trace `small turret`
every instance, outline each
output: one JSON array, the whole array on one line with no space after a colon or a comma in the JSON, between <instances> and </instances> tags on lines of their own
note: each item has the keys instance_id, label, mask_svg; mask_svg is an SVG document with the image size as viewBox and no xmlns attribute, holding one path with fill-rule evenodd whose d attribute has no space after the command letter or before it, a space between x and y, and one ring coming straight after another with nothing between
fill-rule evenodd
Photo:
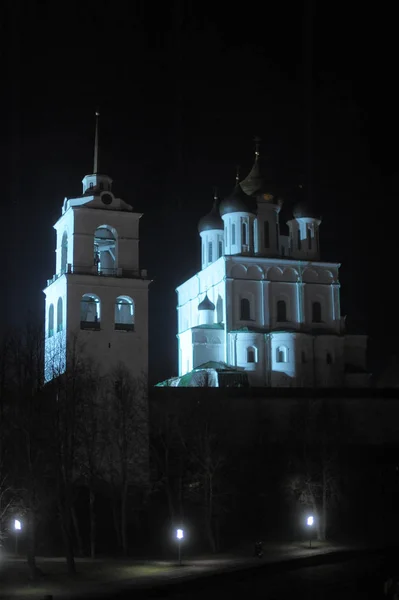
<instances>
[{"instance_id":1,"label":"small turret","mask_svg":"<svg viewBox=\"0 0 399 600\"><path fill-rule=\"evenodd\" d=\"M216 188L214 190L214 200L212 209L208 214L201 218L198 224L198 230L200 234L202 246L202 270L217 260L223 255L224 245L224 235L223 231L224 227L223 221L220 216L219 209L219 201Z\"/></svg>"},{"instance_id":2,"label":"small turret","mask_svg":"<svg viewBox=\"0 0 399 600\"><path fill-rule=\"evenodd\" d=\"M319 241L319 227L321 223L321 218L314 206L306 197L305 190L301 184L296 188L295 197L295 201L293 212L293 219L288 222L290 234L290 253L293 258L308 260L319 260L320 256Z\"/></svg>"}]
</instances>

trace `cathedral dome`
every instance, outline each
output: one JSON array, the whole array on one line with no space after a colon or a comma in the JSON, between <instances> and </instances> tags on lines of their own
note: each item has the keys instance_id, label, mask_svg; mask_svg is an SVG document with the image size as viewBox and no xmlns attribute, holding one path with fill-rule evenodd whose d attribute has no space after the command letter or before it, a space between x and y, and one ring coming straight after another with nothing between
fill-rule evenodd
<instances>
[{"instance_id":1,"label":"cathedral dome","mask_svg":"<svg viewBox=\"0 0 399 600\"><path fill-rule=\"evenodd\" d=\"M252 198L245 193L242 188L241 184L237 184L234 189L230 196L224 199L220 204L219 208L221 216L232 213L239 212L243 212L256 213L256 205Z\"/></svg>"},{"instance_id":2,"label":"cathedral dome","mask_svg":"<svg viewBox=\"0 0 399 600\"><path fill-rule=\"evenodd\" d=\"M198 310L215 310L215 305L210 300L207 295L206 295L204 299L198 306Z\"/></svg>"},{"instance_id":3,"label":"cathedral dome","mask_svg":"<svg viewBox=\"0 0 399 600\"><path fill-rule=\"evenodd\" d=\"M198 229L199 233L206 231L215 230L224 230L224 225L219 213L217 205L219 199L215 198L213 206L210 212L199 220Z\"/></svg>"},{"instance_id":4,"label":"cathedral dome","mask_svg":"<svg viewBox=\"0 0 399 600\"><path fill-rule=\"evenodd\" d=\"M307 198L307 194L302 185L299 185L296 189L294 193L294 199L293 218L308 218L321 219L319 213L312 202Z\"/></svg>"}]
</instances>

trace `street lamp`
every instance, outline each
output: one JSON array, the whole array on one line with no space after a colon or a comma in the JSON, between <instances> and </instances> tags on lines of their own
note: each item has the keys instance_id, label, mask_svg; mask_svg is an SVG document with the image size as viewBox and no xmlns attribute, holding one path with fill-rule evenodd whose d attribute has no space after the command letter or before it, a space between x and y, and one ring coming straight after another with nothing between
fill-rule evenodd
<instances>
[{"instance_id":1,"label":"street lamp","mask_svg":"<svg viewBox=\"0 0 399 600\"><path fill-rule=\"evenodd\" d=\"M15 554L18 555L18 530L19 532L22 528L22 525L20 520L16 519L14 521L15 539Z\"/></svg>"},{"instance_id":2,"label":"street lamp","mask_svg":"<svg viewBox=\"0 0 399 600\"><path fill-rule=\"evenodd\" d=\"M312 516L308 516L307 519L307 525L309 528L309 546L311 549L311 533L314 522L314 517Z\"/></svg>"},{"instance_id":3,"label":"street lamp","mask_svg":"<svg viewBox=\"0 0 399 600\"><path fill-rule=\"evenodd\" d=\"M181 565L181 543L184 537L184 534L183 529L178 528L176 532L176 536L178 541L178 557L179 565Z\"/></svg>"}]
</instances>

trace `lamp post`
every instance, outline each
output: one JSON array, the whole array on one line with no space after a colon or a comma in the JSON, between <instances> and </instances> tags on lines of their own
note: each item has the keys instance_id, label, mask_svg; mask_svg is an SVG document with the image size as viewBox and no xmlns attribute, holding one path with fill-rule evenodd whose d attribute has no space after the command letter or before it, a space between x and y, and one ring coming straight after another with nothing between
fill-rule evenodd
<instances>
[{"instance_id":1,"label":"lamp post","mask_svg":"<svg viewBox=\"0 0 399 600\"><path fill-rule=\"evenodd\" d=\"M178 542L178 557L179 565L181 565L181 543L184 537L184 534L183 529L177 529L176 534L176 535Z\"/></svg>"},{"instance_id":2,"label":"lamp post","mask_svg":"<svg viewBox=\"0 0 399 600\"><path fill-rule=\"evenodd\" d=\"M312 516L308 516L307 519L307 525L309 528L309 548L311 548L311 535L312 529L314 522L314 517Z\"/></svg>"},{"instance_id":3,"label":"lamp post","mask_svg":"<svg viewBox=\"0 0 399 600\"><path fill-rule=\"evenodd\" d=\"M14 520L15 539L15 554L18 555L18 533L22 528L21 521L17 519Z\"/></svg>"}]
</instances>

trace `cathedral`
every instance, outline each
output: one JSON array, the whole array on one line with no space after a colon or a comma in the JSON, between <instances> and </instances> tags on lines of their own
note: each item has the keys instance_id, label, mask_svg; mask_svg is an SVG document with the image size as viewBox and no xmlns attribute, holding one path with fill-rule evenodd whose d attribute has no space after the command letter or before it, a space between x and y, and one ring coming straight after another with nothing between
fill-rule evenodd
<instances>
[{"instance_id":1,"label":"cathedral","mask_svg":"<svg viewBox=\"0 0 399 600\"><path fill-rule=\"evenodd\" d=\"M76 340L75 348L94 361L103 372L122 363L133 377L145 375L148 370L148 291L149 281L146 271L139 268L139 222L142 215L133 211L132 206L113 194L111 177L98 172L98 112L96 118L95 143L93 173L84 176L82 193L79 197L65 198L60 217L55 224L56 238L55 272L44 290L45 298L45 380L49 381L66 370L72 340Z\"/></svg>"},{"instance_id":2,"label":"cathedral","mask_svg":"<svg viewBox=\"0 0 399 600\"><path fill-rule=\"evenodd\" d=\"M288 223L288 235L280 234L280 213L283 202L278 189L269 183L262 172L258 143L253 168L241 182L238 176L232 193L220 201L216 196L211 211L199 221L198 228L201 241L201 270L177 288L179 378L201 367L227 368L245 372L252 387L362 387L368 385L369 377L366 371L367 335L348 335L340 309L339 263L320 260L320 235L321 217L305 199L301 189Z\"/></svg>"}]
</instances>

